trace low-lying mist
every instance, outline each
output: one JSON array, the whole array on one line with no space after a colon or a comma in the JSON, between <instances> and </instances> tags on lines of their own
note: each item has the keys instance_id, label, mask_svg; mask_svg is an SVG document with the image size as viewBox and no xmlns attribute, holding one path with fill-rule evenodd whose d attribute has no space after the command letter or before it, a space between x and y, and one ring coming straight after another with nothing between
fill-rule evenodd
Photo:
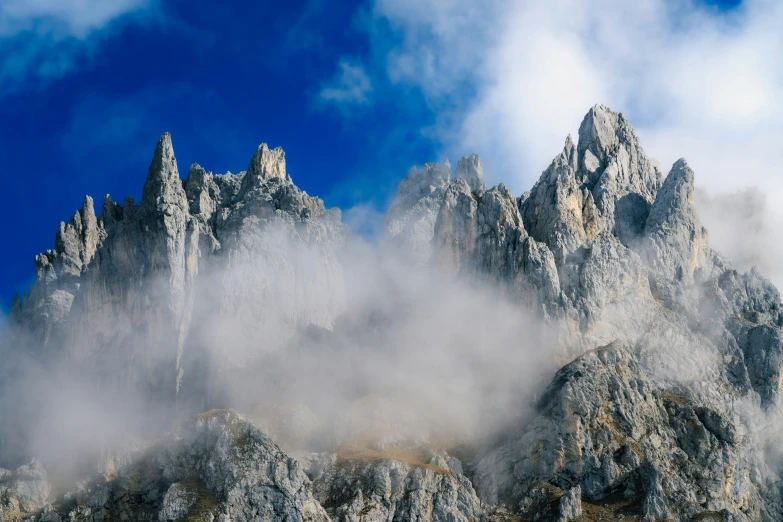
<instances>
[{"instance_id":1,"label":"low-lying mist","mask_svg":"<svg viewBox=\"0 0 783 522\"><path fill-rule=\"evenodd\" d=\"M128 309L112 305L82 324L58 324L46 348L23 331L12 327L0 330L0 420L0 467L15 467L35 456L54 477L114 470L136 449L144 447L193 414L215 408L233 408L251 418L288 452L333 450L357 441L454 447L467 444L475 448L526 419L537 394L569 356L560 351L557 328L507 294L509 290L473 273L451 274L438 268L411 263L407 255L382 243L377 248L352 235L337 247L337 258L329 259L306 241L292 239L292 223L270 219L260 223L254 237L237 253L201 254L196 281L186 289L186 320L158 312L168 308L167 302L148 303ZM760 192L750 190L727 197L697 193L702 219L710 232L710 242L743 271L754 264L776 278L776 246L770 243L772 214ZM718 351L686 336L674 340L662 335L660 342L648 340L644 356L667 372L666 381L689 380L688 368L709 376L721 371ZM156 288L152 295L164 301L170 295L165 271L141 283ZM604 312L615 317L614 323L635 322L625 311L608 308Z\"/></svg>"},{"instance_id":2,"label":"low-lying mist","mask_svg":"<svg viewBox=\"0 0 783 522\"><path fill-rule=\"evenodd\" d=\"M353 440L371 438L400 443L476 444L519 420L530 409L533 395L556 368L555 341L541 320L506 297L503 289L469 275L451 276L434 269L412 265L390 249L372 247L352 237L341 251L339 263L345 294L335 301L332 288L321 279L333 275L321 269L308 247L286 245L286 262L262 264L250 255L221 268L219 259L205 263L192 290L193 318L182 356L182 387L173 402L128 378L128 365L169 365L176 347L161 345L140 325L131 342L123 341L123 357L84 353L67 338L54 353L45 354L18 333L5 335L2 358L9 361L2 384L3 465L10 466L35 456L49 469L67 474L110 469L143 440L153 440L188 416L211 408L234 408L260 424L288 451L333 449ZM291 315L291 309L307 308L307 303L325 303L335 308L326 328ZM226 291L235 292L240 284L244 295L240 304L225 300ZM146 357L150 346L167 353L156 357ZM134 319L108 316L116 324L132 323ZM236 281L239 274L256 273L252 281ZM149 375L176 375L165 367ZM280 235L271 223L263 234ZM248 303L257 303L256 310L247 310ZM292 302L279 302L280 295Z\"/></svg>"}]
</instances>

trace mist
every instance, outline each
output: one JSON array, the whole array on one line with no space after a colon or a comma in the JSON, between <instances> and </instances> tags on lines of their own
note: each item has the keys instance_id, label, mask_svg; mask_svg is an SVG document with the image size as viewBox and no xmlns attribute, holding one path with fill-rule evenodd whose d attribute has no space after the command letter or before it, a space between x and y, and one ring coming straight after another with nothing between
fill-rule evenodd
<instances>
[{"instance_id":1,"label":"mist","mask_svg":"<svg viewBox=\"0 0 783 522\"><path fill-rule=\"evenodd\" d=\"M771 206L768 196L758 187L751 187L733 192L711 193L704 189L696 191L696 198L703 225L708 229L711 246L727 257L737 269L744 272L755 266L779 288L783 287L783 274L779 261L783 255L783 246L778 239L783 225L783 220L778 211Z\"/></svg>"},{"instance_id":2,"label":"mist","mask_svg":"<svg viewBox=\"0 0 783 522\"><path fill-rule=\"evenodd\" d=\"M536 395L562 361L552 327L508 296L505 289L468 274L452 276L435 269L410 264L398 253L368 244L352 235L340 251L340 275L323 269L310 247L286 239L287 227L271 219L260 232L266 245L275 244L274 252L266 248L230 260L204 258L191 296L193 321L182 353L182 386L173 401L163 392L155 376L171 376L172 348L162 327L137 327L138 319L114 308L77 335L65 335L44 351L30 338L17 332L3 341L2 358L15 364L3 368L2 418L13 419L18 429L3 428L2 465L15 466L35 456L53 476L72 476L97 471L110 474L133 453L195 413L215 408L233 408L258 423L287 451L324 451L356 440L377 439L402 444L435 440L443 444L479 444L522 420ZM90 342L115 328L132 336L102 353ZM329 281L344 281L340 293Z\"/></svg>"}]
</instances>

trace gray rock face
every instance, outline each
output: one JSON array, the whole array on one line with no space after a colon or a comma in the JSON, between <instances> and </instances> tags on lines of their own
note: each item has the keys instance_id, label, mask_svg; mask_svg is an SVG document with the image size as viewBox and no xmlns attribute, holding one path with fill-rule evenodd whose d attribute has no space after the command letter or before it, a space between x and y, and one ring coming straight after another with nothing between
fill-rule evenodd
<instances>
[{"instance_id":1,"label":"gray rock face","mask_svg":"<svg viewBox=\"0 0 783 522\"><path fill-rule=\"evenodd\" d=\"M456 273L469 271L503 281L506 288L519 288L521 302L534 293L545 317L559 325L561 349L574 355L614 341L631 347L604 369L579 369L579 381L592 390L574 392L574 410L532 421L521 438L495 450L479 462L473 481L484 503L510 502L508 509L555 519L572 503L566 493L577 487L596 510L623 511L652 519L668 517L685 520L699 512L734 520L773 520L779 503L764 501L777 486L763 478L770 471L758 460L762 452L754 423L732 404L776 405L780 391L780 299L773 287L754 272L739 276L719 254L711 250L694 202L694 175L683 159L676 163L665 180L648 159L626 119L598 105L589 112L580 128L578 146L570 139L532 190L517 200L518 216L506 206L503 186L478 194L460 179L446 184L431 243L431 263ZM594 421L592 402L622 416L623 421ZM614 447L611 433L638 424L638 431L622 435ZM612 382L610 395L590 399L605 382ZM641 444L639 453L623 450L622 440ZM625 502L604 500L625 487ZM569 435L553 433L560 421ZM710 454L722 454L718 465ZM576 359L583 365L591 355ZM622 397L628 404L611 402ZM400 199L394 211L401 213Z\"/></svg>"},{"instance_id":2,"label":"gray rock face","mask_svg":"<svg viewBox=\"0 0 783 522\"><path fill-rule=\"evenodd\" d=\"M0 468L0 520L10 520L18 517L22 514L34 511L42 507L47 503L50 491L50 486L47 480L47 475L38 461L34 460L30 463L19 467L14 471Z\"/></svg>"},{"instance_id":3,"label":"gray rock face","mask_svg":"<svg viewBox=\"0 0 783 522\"><path fill-rule=\"evenodd\" d=\"M395 450L384 457L383 452L373 452L348 461L341 454L324 454L311 466L310 474L313 478L316 496L327 509L335 521L353 521L370 522L396 520L472 522L482 520L484 516L479 501L469 480L462 475L460 462L443 454L432 454L424 460L418 451Z\"/></svg>"},{"instance_id":4,"label":"gray rock face","mask_svg":"<svg viewBox=\"0 0 783 522\"><path fill-rule=\"evenodd\" d=\"M610 232L627 246L643 231L649 210L662 183L662 176L646 156L630 125L620 114L614 113L605 107L597 105L590 110L580 126L578 147L569 137L562 153L558 155L524 201L519 201L526 226L534 238L547 244L560 264L578 248L589 243L601 232Z\"/></svg>"},{"instance_id":5,"label":"gray rock face","mask_svg":"<svg viewBox=\"0 0 783 522\"><path fill-rule=\"evenodd\" d=\"M329 327L345 302L342 269L336 256L348 233L337 210L326 210L322 201L299 190L285 171L284 151L261 145L254 154L246 172L216 176L193 164L185 182L180 177L169 133L158 141L139 205L130 198L121 206L106 196L102 215L96 217L90 197L68 225L61 224L54 249L36 258L38 280L22 306L15 307L14 318L48 353L74 360L89 360L93 378L112 389L141 390L167 402L180 395L189 378L200 381L205 376L242 363L272 343L284 343L286 332L270 332L269 323L289 325L290 329L313 324ZM227 344L230 350L211 361L205 361L200 340L219 328L242 333L243 337ZM265 347L259 340L269 339Z\"/></svg>"},{"instance_id":6,"label":"gray rock face","mask_svg":"<svg viewBox=\"0 0 783 522\"><path fill-rule=\"evenodd\" d=\"M560 513L558 522L570 522L577 519L582 515L581 496L581 486L576 486L572 488L560 498L559 507Z\"/></svg>"},{"instance_id":7,"label":"gray rock face","mask_svg":"<svg viewBox=\"0 0 783 522\"><path fill-rule=\"evenodd\" d=\"M431 241L434 236L435 222L451 177L450 166L447 162L443 164L427 163L421 171L412 168L405 179L400 183L397 196L388 211L385 221L385 235L387 248L394 249L400 248L409 254L414 263L426 264L432 256Z\"/></svg>"},{"instance_id":8,"label":"gray rock face","mask_svg":"<svg viewBox=\"0 0 783 522\"><path fill-rule=\"evenodd\" d=\"M583 194L576 177L577 159L577 149L569 135L563 150L544 173L527 198L521 206L522 212L531 236L546 244L553 253L558 264L563 264L568 256L586 243L589 234L594 237L598 230L595 221L583 218L583 208L586 215L591 216L594 206L591 195Z\"/></svg>"},{"instance_id":9,"label":"gray rock face","mask_svg":"<svg viewBox=\"0 0 783 522\"><path fill-rule=\"evenodd\" d=\"M197 501L197 496L195 492L190 490L187 485L179 482L174 482L168 489L163 498L161 507L157 517L160 522L172 521L184 518Z\"/></svg>"},{"instance_id":10,"label":"gray rock face","mask_svg":"<svg viewBox=\"0 0 783 522\"><path fill-rule=\"evenodd\" d=\"M456 179L464 179L468 184L472 192L476 193L480 193L486 190L483 174L483 167L479 157L475 153L466 158L464 157L458 162L456 170Z\"/></svg>"},{"instance_id":11,"label":"gray rock face","mask_svg":"<svg viewBox=\"0 0 783 522\"><path fill-rule=\"evenodd\" d=\"M707 250L707 233L700 223L694 197L694 174L683 158L673 165L651 208L644 230L644 237L641 248L643 258L655 270L662 272L665 279L673 279L679 281L691 282L697 270L706 264Z\"/></svg>"},{"instance_id":12,"label":"gray rock face","mask_svg":"<svg viewBox=\"0 0 783 522\"><path fill-rule=\"evenodd\" d=\"M481 497L491 502L520 503L523 509L536 509L539 503L527 499L542 485L551 484L567 492L560 501L561 517L575 514L576 494L598 505L611 491L620 493L620 501L615 500L613 508L627 516L643 515L655 520L665 518L684 520L704 510L727 510L743 520L761 520L761 495L750 479L750 463L742 455L740 438L732 421L709 409L692 405L687 397L662 392L653 384L628 346L614 345L585 354L560 370L539 401L539 416L527 425L521 437L493 451L479 462L474 482Z\"/></svg>"},{"instance_id":13,"label":"gray rock face","mask_svg":"<svg viewBox=\"0 0 783 522\"><path fill-rule=\"evenodd\" d=\"M506 287L509 293L535 307L541 304L546 315L560 297L560 287L554 260L550 251L528 236L514 198L503 183L487 191L483 181L483 169L477 155L472 155L459 161L456 180L451 181L444 166L427 164L422 172L412 170L400 186L397 198L391 206L386 222L386 231L381 247L409 253L416 263L435 266L449 273L489 279Z\"/></svg>"},{"instance_id":14,"label":"gray rock face","mask_svg":"<svg viewBox=\"0 0 783 522\"><path fill-rule=\"evenodd\" d=\"M300 463L284 454L271 440L233 413L212 412L186 424L144 456L118 465L116 475L76 487L65 510L46 508L46 478L23 479L24 472L0 472L0 496L7 512L97 522L110 518L165 521L186 519L398 521L407 520L696 520L771 521L783 519L778 431L783 374L783 317L779 292L755 270L740 275L709 244L694 201L695 174L681 159L665 178L646 156L630 124L619 114L595 105L581 122L578 144L570 138L531 190L516 199L504 184L487 189L479 156L462 157L452 180L450 164L429 163L408 172L388 213L379 255L501 289L505 297L538 314L558 340L542 347L563 365L527 412L530 397L520 397L512 426L471 447L471 457L463 463L418 441L402 447L346 446L341 435L363 433L373 424L363 417L354 427L337 412L334 419L319 418L304 404L262 426L294 450L311 443L330 421L341 428ZM10 323L40 343L42 359L59 353L89 369L98 389L145 390L157 399L200 407L237 397L230 393L259 378L259 363L289 368L306 362L281 349L277 361L258 360L259 352L282 347L302 327L333 334L323 346L306 335L309 350L341 350L346 343L335 323L366 331L360 344L372 349L373 313L337 319L347 302L343 257L349 235L337 212L297 188L286 171L283 150L259 146L244 173L216 175L192 164L186 182L180 179L169 135L158 142L140 204L105 199L103 214L96 216L91 198L58 233L54 249L36 257L37 281L24 303L14 301ZM403 412L385 419L382 426L390 431L406 422Z\"/></svg>"},{"instance_id":15,"label":"gray rock face","mask_svg":"<svg viewBox=\"0 0 783 522\"><path fill-rule=\"evenodd\" d=\"M287 456L265 435L234 412L217 410L200 415L183 425L131 465L122 469L117 477L102 478L83 484L74 492L66 494L60 501L58 511L63 519L87 521L135 518L143 514L147 520L156 519L160 521L176 520L299 521L327 521L328 516L312 495L312 485L299 462Z\"/></svg>"}]
</instances>

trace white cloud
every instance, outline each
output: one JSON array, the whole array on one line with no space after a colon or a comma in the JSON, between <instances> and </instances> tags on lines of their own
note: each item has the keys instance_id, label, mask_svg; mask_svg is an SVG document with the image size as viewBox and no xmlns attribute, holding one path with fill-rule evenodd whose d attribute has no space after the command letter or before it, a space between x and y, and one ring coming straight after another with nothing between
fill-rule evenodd
<instances>
[{"instance_id":1,"label":"white cloud","mask_svg":"<svg viewBox=\"0 0 783 522\"><path fill-rule=\"evenodd\" d=\"M520 2L513 0L489 0L479 5L471 0L375 0L373 12L375 25L369 29L374 55L383 57L375 66L386 71L392 83L420 89L440 117L435 133L443 148L440 154L456 157L469 152L481 153L489 182L505 181L517 194L529 189L561 148L567 132L575 134L585 113L594 103L602 103L624 114L632 122L648 154L666 171L682 155L696 171L697 184L710 193L733 192L755 185L770 198L770 208L783 209L783 15L783 3L772 0L747 0L731 11L722 11L699 0L552 0L545 2ZM381 26L391 27L390 31L375 30Z\"/></svg>"},{"instance_id":2,"label":"white cloud","mask_svg":"<svg viewBox=\"0 0 783 522\"><path fill-rule=\"evenodd\" d=\"M120 19L131 14L146 12L155 4L154 0L1 0L0 5L0 53L9 57L0 64L0 96L27 88L39 86L60 77L89 60L96 47Z\"/></svg>"},{"instance_id":3,"label":"white cloud","mask_svg":"<svg viewBox=\"0 0 783 522\"><path fill-rule=\"evenodd\" d=\"M348 208L342 212L342 219L351 229L353 233L361 237L366 241L372 244L376 244L381 238L383 234L384 228L385 213L378 209L377 206L369 202L361 202Z\"/></svg>"},{"instance_id":4,"label":"white cloud","mask_svg":"<svg viewBox=\"0 0 783 522\"><path fill-rule=\"evenodd\" d=\"M320 92L320 98L325 101L340 104L360 104L367 103L368 97L372 90L372 82L362 66L353 64L344 59L339 62L339 70L336 76L332 82L322 88Z\"/></svg>"},{"instance_id":5,"label":"white cloud","mask_svg":"<svg viewBox=\"0 0 783 522\"><path fill-rule=\"evenodd\" d=\"M390 25L396 37L391 41L376 38L373 44L385 58L383 66L393 82L420 88L435 109L449 112L448 125L439 130L445 153L453 156L474 150L485 155L493 181L507 180L517 192L530 187L561 147L566 133L575 133L588 107L601 102L625 114L635 126L649 154L658 159L665 168L681 156L687 156L701 184L715 190L734 190L752 183L783 195L783 180L777 180L783 147L768 146L783 139L783 31L783 4L765 0L752 0L730 12L718 12L715 8L688 1L554 0L542 3L493 0L478 7L470 0L375 0L374 16Z\"/></svg>"},{"instance_id":6,"label":"white cloud","mask_svg":"<svg viewBox=\"0 0 783 522\"><path fill-rule=\"evenodd\" d=\"M148 7L151 0L4 0L0 5L0 36L11 36L27 30L33 29L49 31L56 30L60 36L71 36L83 38L93 31L104 27L119 16Z\"/></svg>"}]
</instances>

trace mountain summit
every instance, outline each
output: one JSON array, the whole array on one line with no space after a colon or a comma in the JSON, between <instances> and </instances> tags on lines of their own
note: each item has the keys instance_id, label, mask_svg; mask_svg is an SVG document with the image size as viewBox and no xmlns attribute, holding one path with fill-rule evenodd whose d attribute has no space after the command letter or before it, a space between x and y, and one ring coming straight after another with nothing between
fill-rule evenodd
<instances>
[{"instance_id":1,"label":"mountain summit","mask_svg":"<svg viewBox=\"0 0 783 522\"><path fill-rule=\"evenodd\" d=\"M581 123L577 143L570 137L530 191L516 198L504 184L487 188L481 159L475 154L460 159L453 174L448 161L410 169L388 211L381 243L374 250L350 233L339 212L299 189L288 174L283 149L259 145L243 173L213 174L195 163L181 180L169 133L156 144L141 202L105 200L98 216L91 198L57 232L54 248L36 257L36 281L24 299L14 299L2 373L4 396L0 448L0 470L0 519L59 521L161 520L510 521L674 520L773 521L783 519L778 429L783 385L783 319L779 291L756 270L741 274L711 247L694 199L695 172L680 158L665 176L648 158L628 120L604 106L594 105Z\"/></svg>"}]
</instances>

